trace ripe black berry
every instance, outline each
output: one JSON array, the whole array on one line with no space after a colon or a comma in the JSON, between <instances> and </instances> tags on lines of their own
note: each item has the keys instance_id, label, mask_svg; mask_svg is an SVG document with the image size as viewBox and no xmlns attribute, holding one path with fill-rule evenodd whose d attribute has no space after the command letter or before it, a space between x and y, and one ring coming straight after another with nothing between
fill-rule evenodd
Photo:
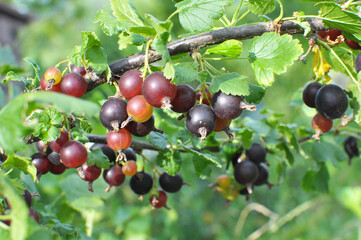
<instances>
[{"instance_id":1,"label":"ripe black berry","mask_svg":"<svg viewBox=\"0 0 361 240\"><path fill-rule=\"evenodd\" d=\"M253 143L250 149L246 150L246 155L249 160L257 164L259 164L263 162L266 162L266 149L261 145L257 143Z\"/></svg>"},{"instance_id":2,"label":"ripe black berry","mask_svg":"<svg viewBox=\"0 0 361 240\"><path fill-rule=\"evenodd\" d=\"M266 184L267 184L270 189L273 185L274 184L269 183L268 180L269 176L269 172L266 166L262 164L260 164L256 167L258 167L259 174L257 179L256 180L253 184L255 186L260 186Z\"/></svg>"},{"instance_id":3,"label":"ripe black berry","mask_svg":"<svg viewBox=\"0 0 361 240\"><path fill-rule=\"evenodd\" d=\"M353 157L359 157L360 153L359 155L358 140L358 139L352 136L348 136L345 140L344 143L344 147L345 151L347 154L349 158L348 163L351 164L351 161Z\"/></svg>"},{"instance_id":4,"label":"ripe black berry","mask_svg":"<svg viewBox=\"0 0 361 240\"><path fill-rule=\"evenodd\" d=\"M115 131L119 130L121 126L121 123L126 120L128 116L126 108L127 108L127 103L120 99L114 98L106 101L102 106L100 111L99 118L104 127L106 127L108 130Z\"/></svg>"},{"instance_id":5,"label":"ripe black berry","mask_svg":"<svg viewBox=\"0 0 361 240\"><path fill-rule=\"evenodd\" d=\"M196 105L190 109L187 115L186 120L186 127L189 132L193 135L201 138L202 142L214 129L216 124L216 116L213 110L208 106L203 104L198 104L200 105Z\"/></svg>"},{"instance_id":6,"label":"ripe black berry","mask_svg":"<svg viewBox=\"0 0 361 240\"><path fill-rule=\"evenodd\" d=\"M304 102L308 107L315 108L315 97L317 92L322 86L320 83L316 82L311 82L304 88L302 96Z\"/></svg>"},{"instance_id":7,"label":"ripe black berry","mask_svg":"<svg viewBox=\"0 0 361 240\"><path fill-rule=\"evenodd\" d=\"M133 192L139 195L144 195L148 193L151 189L153 186L153 180L152 176L149 173L141 171L139 172L138 172L133 176L131 177L130 182L130 186Z\"/></svg>"},{"instance_id":8,"label":"ripe black berry","mask_svg":"<svg viewBox=\"0 0 361 240\"><path fill-rule=\"evenodd\" d=\"M159 183L162 189L166 191L166 192L173 193L178 192L181 188L184 182L182 177L179 172L177 174L173 176L168 174L165 172L164 172L160 175L159 179Z\"/></svg>"},{"instance_id":9,"label":"ripe black berry","mask_svg":"<svg viewBox=\"0 0 361 240\"><path fill-rule=\"evenodd\" d=\"M328 85L326 85L320 88L317 93L315 99L315 105L318 112L323 116L328 119L334 119L342 117L348 106L348 101L347 97L345 93L339 86L332 84Z\"/></svg>"},{"instance_id":10,"label":"ripe black berry","mask_svg":"<svg viewBox=\"0 0 361 240\"><path fill-rule=\"evenodd\" d=\"M244 160L236 165L234 168L234 176L236 181L241 184L246 186L248 190L249 193L252 193L252 186L258 177L259 173L257 165L253 162L249 160Z\"/></svg>"}]
</instances>

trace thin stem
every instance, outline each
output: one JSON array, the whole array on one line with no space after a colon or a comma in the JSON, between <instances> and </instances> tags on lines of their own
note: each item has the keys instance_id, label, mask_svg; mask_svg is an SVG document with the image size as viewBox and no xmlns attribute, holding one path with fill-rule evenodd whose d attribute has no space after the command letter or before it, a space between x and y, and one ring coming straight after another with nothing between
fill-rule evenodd
<instances>
[{"instance_id":1,"label":"thin stem","mask_svg":"<svg viewBox=\"0 0 361 240\"><path fill-rule=\"evenodd\" d=\"M284 12L283 4L282 4L281 0L275 0L279 3L280 7L280 13L279 17L278 17L273 21L276 23L277 23L283 18Z\"/></svg>"},{"instance_id":2,"label":"thin stem","mask_svg":"<svg viewBox=\"0 0 361 240\"><path fill-rule=\"evenodd\" d=\"M234 26L240 21L248 15L251 11L249 10L247 10L242 16L238 18L232 26Z\"/></svg>"},{"instance_id":3,"label":"thin stem","mask_svg":"<svg viewBox=\"0 0 361 240\"><path fill-rule=\"evenodd\" d=\"M232 24L231 23L225 15L222 16L222 17L227 24L226 26L228 27Z\"/></svg>"},{"instance_id":4,"label":"thin stem","mask_svg":"<svg viewBox=\"0 0 361 240\"><path fill-rule=\"evenodd\" d=\"M223 27L228 27L227 23L221 18L218 20L225 26Z\"/></svg>"},{"instance_id":5,"label":"thin stem","mask_svg":"<svg viewBox=\"0 0 361 240\"><path fill-rule=\"evenodd\" d=\"M162 174L156 169L155 165L151 162L149 158L147 158L143 153L139 154L142 156L143 160L144 160L150 165L154 172L158 173L160 175Z\"/></svg>"},{"instance_id":6,"label":"thin stem","mask_svg":"<svg viewBox=\"0 0 361 240\"><path fill-rule=\"evenodd\" d=\"M223 74L209 63L207 61L203 60L203 62L206 67L214 72L219 75L221 75Z\"/></svg>"},{"instance_id":7,"label":"thin stem","mask_svg":"<svg viewBox=\"0 0 361 240\"><path fill-rule=\"evenodd\" d=\"M167 19L166 22L170 20L172 17L178 13L179 13L179 9L178 9L172 13Z\"/></svg>"},{"instance_id":8,"label":"thin stem","mask_svg":"<svg viewBox=\"0 0 361 240\"><path fill-rule=\"evenodd\" d=\"M149 71L149 53L150 45L152 41L152 39L149 39L146 46L146 51L144 63L143 76L143 80L144 82L148 69Z\"/></svg>"},{"instance_id":9,"label":"thin stem","mask_svg":"<svg viewBox=\"0 0 361 240\"><path fill-rule=\"evenodd\" d=\"M244 0L241 0L240 4L239 5L232 18L230 26L234 26L238 17L240 10L243 4Z\"/></svg>"},{"instance_id":10,"label":"thin stem","mask_svg":"<svg viewBox=\"0 0 361 240\"><path fill-rule=\"evenodd\" d=\"M62 64L66 62L70 62L69 61L68 59L64 60L63 60L56 64L55 67L56 68L57 68Z\"/></svg>"}]
</instances>

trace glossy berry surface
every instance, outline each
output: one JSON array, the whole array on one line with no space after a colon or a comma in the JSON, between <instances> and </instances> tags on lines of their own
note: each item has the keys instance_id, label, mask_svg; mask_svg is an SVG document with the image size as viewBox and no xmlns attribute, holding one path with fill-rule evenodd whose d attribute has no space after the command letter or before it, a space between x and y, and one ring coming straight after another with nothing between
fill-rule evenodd
<instances>
[{"instance_id":1,"label":"glossy berry surface","mask_svg":"<svg viewBox=\"0 0 361 240\"><path fill-rule=\"evenodd\" d=\"M219 118L230 120L235 118L239 116L242 112L241 103L244 99L240 96L235 96L226 94L220 91L216 93L215 93L212 98L212 106L215 113Z\"/></svg>"},{"instance_id":2,"label":"glossy berry surface","mask_svg":"<svg viewBox=\"0 0 361 240\"><path fill-rule=\"evenodd\" d=\"M321 133L325 133L331 130L331 129L333 125L333 121L322 116L321 114L317 113L313 118L311 122L312 128L316 131L320 131Z\"/></svg>"},{"instance_id":3,"label":"glossy berry surface","mask_svg":"<svg viewBox=\"0 0 361 240\"><path fill-rule=\"evenodd\" d=\"M259 174L256 180L253 184L255 186L259 186L264 184L268 184L269 172L267 168L264 164L260 164L256 167L258 167L258 170Z\"/></svg>"},{"instance_id":4,"label":"glossy berry surface","mask_svg":"<svg viewBox=\"0 0 361 240\"><path fill-rule=\"evenodd\" d=\"M62 147L65 143L69 141L69 135L67 130L60 130L59 128L60 134L60 135L56 140L52 141L49 143L49 147L55 152L59 153Z\"/></svg>"},{"instance_id":5,"label":"glossy berry surface","mask_svg":"<svg viewBox=\"0 0 361 240\"><path fill-rule=\"evenodd\" d=\"M193 135L199 137L201 137L203 141L204 140L206 136L213 132L214 129L216 124L216 116L213 110L208 106L204 104L199 104L191 108L187 114L186 119L186 127L189 132Z\"/></svg>"},{"instance_id":6,"label":"glossy berry surface","mask_svg":"<svg viewBox=\"0 0 361 240\"><path fill-rule=\"evenodd\" d=\"M183 179L179 172L176 175L172 176L165 172L164 172L160 175L159 179L159 183L162 189L167 192L172 193L178 192L180 190L183 185Z\"/></svg>"},{"instance_id":7,"label":"glossy berry surface","mask_svg":"<svg viewBox=\"0 0 361 240\"><path fill-rule=\"evenodd\" d=\"M323 85L317 82L310 82L304 89L302 95L303 101L308 107L315 108L315 97L317 92L322 86Z\"/></svg>"},{"instance_id":8,"label":"glossy berry surface","mask_svg":"<svg viewBox=\"0 0 361 240\"><path fill-rule=\"evenodd\" d=\"M139 171L141 172L137 172L134 176L131 177L130 182L130 186L133 192L139 195L144 195L148 193L150 193L149 192L153 186L153 179L151 175L147 172Z\"/></svg>"},{"instance_id":9,"label":"glossy berry surface","mask_svg":"<svg viewBox=\"0 0 361 240\"><path fill-rule=\"evenodd\" d=\"M100 111L99 118L103 126L109 130L113 131L114 130L113 126L118 130L120 129L121 125L121 123L125 121L128 117L127 110L127 103L120 99L114 98L106 101L102 106Z\"/></svg>"},{"instance_id":10,"label":"glossy berry surface","mask_svg":"<svg viewBox=\"0 0 361 240\"><path fill-rule=\"evenodd\" d=\"M348 100L346 95L344 91L338 86L333 84L329 84L324 86L319 89L316 95L315 100L315 105L317 110L320 114L326 118L330 119L334 119L342 117L348 106Z\"/></svg>"},{"instance_id":11,"label":"glossy berry surface","mask_svg":"<svg viewBox=\"0 0 361 240\"><path fill-rule=\"evenodd\" d=\"M103 173L103 177L106 182L107 182L109 186L117 186L121 185L124 181L125 180L125 176L122 171L121 166L117 165L113 165L108 168L110 169L105 169Z\"/></svg>"},{"instance_id":12,"label":"glossy berry surface","mask_svg":"<svg viewBox=\"0 0 361 240\"><path fill-rule=\"evenodd\" d=\"M175 112L180 113L184 113L188 111L189 111L189 109L193 107L196 101L196 94L194 90L191 86L184 84L180 84L182 85L177 85L177 90L176 95L172 102L171 103L172 107L171 109Z\"/></svg>"},{"instance_id":13,"label":"glossy berry surface","mask_svg":"<svg viewBox=\"0 0 361 240\"><path fill-rule=\"evenodd\" d=\"M146 136L152 131L155 129L154 124L154 118L152 115L150 119L145 122L141 123L133 122L129 122L125 128L133 135L138 137L142 137Z\"/></svg>"},{"instance_id":14,"label":"glossy berry surface","mask_svg":"<svg viewBox=\"0 0 361 240\"><path fill-rule=\"evenodd\" d=\"M153 112L153 106L148 103L143 96L144 95L136 95L138 96L134 96L132 99L131 98L127 104L127 112L129 117L130 115L133 119L133 121L141 123L147 121L152 116Z\"/></svg>"},{"instance_id":15,"label":"glossy berry surface","mask_svg":"<svg viewBox=\"0 0 361 240\"><path fill-rule=\"evenodd\" d=\"M71 168L76 168L82 165L86 162L87 158L88 155L87 150L83 144L77 141L73 140L68 142L64 144L60 152L60 156L63 163L66 167Z\"/></svg>"},{"instance_id":16,"label":"glossy berry surface","mask_svg":"<svg viewBox=\"0 0 361 240\"><path fill-rule=\"evenodd\" d=\"M51 163L50 164L50 170L49 170L52 174L57 175L59 175L63 173L66 169L66 168L62 163L58 165Z\"/></svg>"},{"instance_id":17,"label":"glossy berry surface","mask_svg":"<svg viewBox=\"0 0 361 240\"><path fill-rule=\"evenodd\" d=\"M119 89L122 95L125 99L129 100L135 96L138 95L142 95L142 89L143 81L142 72L138 70L129 70L124 73L120 78L118 82Z\"/></svg>"},{"instance_id":18,"label":"glossy berry surface","mask_svg":"<svg viewBox=\"0 0 361 240\"><path fill-rule=\"evenodd\" d=\"M32 164L36 167L37 171L37 175L41 175L46 174L49 170L50 165L50 161L48 159L46 154L44 153L37 153L33 154L31 158L32 158Z\"/></svg>"},{"instance_id":19,"label":"glossy berry surface","mask_svg":"<svg viewBox=\"0 0 361 240\"><path fill-rule=\"evenodd\" d=\"M112 149L116 151L123 149L127 149L131 145L132 139L131 135L128 130L123 128L124 129L121 129L117 132L116 133L111 131L108 132L107 137L107 145Z\"/></svg>"},{"instance_id":20,"label":"glossy berry surface","mask_svg":"<svg viewBox=\"0 0 361 240\"><path fill-rule=\"evenodd\" d=\"M358 42L351 40L346 39L345 42L348 47L355 50L361 50L361 47Z\"/></svg>"},{"instance_id":21,"label":"glossy berry surface","mask_svg":"<svg viewBox=\"0 0 361 240\"><path fill-rule=\"evenodd\" d=\"M61 92L68 95L79 98L83 96L85 93L87 88L87 84L83 76L77 73L67 73L63 78L60 84Z\"/></svg>"},{"instance_id":22,"label":"glossy berry surface","mask_svg":"<svg viewBox=\"0 0 361 240\"><path fill-rule=\"evenodd\" d=\"M71 67L71 72L81 74L79 75L85 76L86 74L87 73L85 68L84 67L84 66L77 67L75 64L72 64Z\"/></svg>"},{"instance_id":23,"label":"glossy berry surface","mask_svg":"<svg viewBox=\"0 0 361 240\"><path fill-rule=\"evenodd\" d=\"M232 120L230 120L222 119L217 116L216 117L216 124L214 130L216 132L222 131L226 128L231 124Z\"/></svg>"},{"instance_id":24,"label":"glossy berry surface","mask_svg":"<svg viewBox=\"0 0 361 240\"><path fill-rule=\"evenodd\" d=\"M249 160L244 160L246 161L242 161L235 166L234 169L234 176L236 181L241 184L247 186L252 184L257 179L259 174L257 165L253 162Z\"/></svg>"},{"instance_id":25,"label":"glossy berry surface","mask_svg":"<svg viewBox=\"0 0 361 240\"><path fill-rule=\"evenodd\" d=\"M88 166L86 162L82 165L83 173L84 171L84 176L83 180L88 181L93 181L97 179L101 174L102 169L96 166L97 165Z\"/></svg>"},{"instance_id":26,"label":"glossy berry surface","mask_svg":"<svg viewBox=\"0 0 361 240\"><path fill-rule=\"evenodd\" d=\"M262 145L257 143L253 143L250 149L246 150L246 155L248 159L249 160L257 164L259 164L262 162L266 162L266 150Z\"/></svg>"},{"instance_id":27,"label":"glossy berry surface","mask_svg":"<svg viewBox=\"0 0 361 240\"><path fill-rule=\"evenodd\" d=\"M55 85L59 84L62 80L62 74L60 70L54 67L51 67L46 70L44 74L44 78L48 84L50 80L53 80Z\"/></svg>"},{"instance_id":28,"label":"glossy berry surface","mask_svg":"<svg viewBox=\"0 0 361 240\"><path fill-rule=\"evenodd\" d=\"M54 85L49 89L47 89L48 85L48 84L45 79L44 76L40 79L40 84L41 90L46 91L60 92L59 93L61 92L60 85L61 84Z\"/></svg>"},{"instance_id":29,"label":"glossy berry surface","mask_svg":"<svg viewBox=\"0 0 361 240\"><path fill-rule=\"evenodd\" d=\"M167 195L164 191L160 190L158 192L158 196L154 194L149 198L149 201L151 205L155 208L160 208L166 205L167 199Z\"/></svg>"},{"instance_id":30,"label":"glossy berry surface","mask_svg":"<svg viewBox=\"0 0 361 240\"><path fill-rule=\"evenodd\" d=\"M55 165L59 165L61 164L60 159L60 154L56 152L52 151L54 152L51 152L49 155L48 153L48 158L51 163Z\"/></svg>"},{"instance_id":31,"label":"glossy berry surface","mask_svg":"<svg viewBox=\"0 0 361 240\"><path fill-rule=\"evenodd\" d=\"M332 41L336 41L337 38L342 35L342 31L338 29L330 29L326 31L320 31L317 33L319 37L325 40L330 39Z\"/></svg>"},{"instance_id":32,"label":"glossy berry surface","mask_svg":"<svg viewBox=\"0 0 361 240\"><path fill-rule=\"evenodd\" d=\"M137 166L136 162L132 160L128 160L122 167L122 172L123 170L124 175L129 176L134 176L137 172Z\"/></svg>"},{"instance_id":33,"label":"glossy berry surface","mask_svg":"<svg viewBox=\"0 0 361 240\"><path fill-rule=\"evenodd\" d=\"M131 148L130 147L123 151L123 152L125 155L128 161L131 160L136 161L137 159L137 157L135 151Z\"/></svg>"},{"instance_id":34,"label":"glossy berry surface","mask_svg":"<svg viewBox=\"0 0 361 240\"><path fill-rule=\"evenodd\" d=\"M170 79L165 78L163 72L153 72L145 78L142 88L142 93L147 102L153 106L158 108L162 107L171 107L170 105L171 101L175 98L176 92L177 90L176 85L172 84Z\"/></svg>"}]
</instances>

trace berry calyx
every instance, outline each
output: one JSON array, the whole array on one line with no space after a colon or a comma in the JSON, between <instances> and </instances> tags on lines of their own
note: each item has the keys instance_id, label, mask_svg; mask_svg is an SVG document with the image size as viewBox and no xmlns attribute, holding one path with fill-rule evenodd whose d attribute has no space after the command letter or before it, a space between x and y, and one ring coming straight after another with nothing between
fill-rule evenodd
<instances>
[{"instance_id":1,"label":"berry calyx","mask_svg":"<svg viewBox=\"0 0 361 240\"><path fill-rule=\"evenodd\" d=\"M313 118L311 122L312 126L312 127L316 132L317 133L313 135L313 138L316 140L320 140L320 135L327 132L331 129L333 125L333 121L329 119L323 117L321 114L317 113Z\"/></svg>"},{"instance_id":2,"label":"berry calyx","mask_svg":"<svg viewBox=\"0 0 361 240\"><path fill-rule=\"evenodd\" d=\"M213 132L214 129L216 124L216 116L213 110L208 106L203 104L199 104L192 107L188 112L186 118L186 127L189 132L193 135L199 137L201 137L201 141L205 140L206 136Z\"/></svg>"},{"instance_id":3,"label":"berry calyx","mask_svg":"<svg viewBox=\"0 0 361 240\"><path fill-rule=\"evenodd\" d=\"M164 191L160 190L158 191L158 195L154 194L150 196L149 201L153 208L160 208L166 206L167 199L167 195Z\"/></svg>"}]
</instances>

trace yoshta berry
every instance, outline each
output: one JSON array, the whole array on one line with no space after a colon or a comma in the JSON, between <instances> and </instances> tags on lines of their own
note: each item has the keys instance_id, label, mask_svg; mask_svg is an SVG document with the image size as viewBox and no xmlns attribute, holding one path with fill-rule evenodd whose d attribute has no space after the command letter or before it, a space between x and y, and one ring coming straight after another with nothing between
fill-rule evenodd
<instances>
[{"instance_id":1,"label":"yoshta berry","mask_svg":"<svg viewBox=\"0 0 361 240\"><path fill-rule=\"evenodd\" d=\"M108 192L113 188L116 186L120 186L124 181L125 180L125 176L122 171L121 166L117 165L113 165L108 168L110 169L105 169L103 173L103 177L106 182L107 182L109 186L108 187L105 191Z\"/></svg>"},{"instance_id":2,"label":"yoshta berry","mask_svg":"<svg viewBox=\"0 0 361 240\"><path fill-rule=\"evenodd\" d=\"M118 82L118 84L119 90L121 94L125 99L129 100L138 95L142 95L142 89L143 81L142 72L138 70L133 69L133 70L126 71L120 78Z\"/></svg>"},{"instance_id":3,"label":"yoshta berry","mask_svg":"<svg viewBox=\"0 0 361 240\"><path fill-rule=\"evenodd\" d=\"M72 64L71 67L71 72L77 73L83 76L87 75L85 74L87 73L85 68L84 67L84 66L77 67L75 64Z\"/></svg>"},{"instance_id":4,"label":"yoshta berry","mask_svg":"<svg viewBox=\"0 0 361 240\"><path fill-rule=\"evenodd\" d=\"M152 207L157 208L166 207L167 198L167 194L164 191L160 190L158 191L158 195L154 194L151 197L150 195L149 201L152 206Z\"/></svg>"},{"instance_id":5,"label":"yoshta berry","mask_svg":"<svg viewBox=\"0 0 361 240\"><path fill-rule=\"evenodd\" d=\"M127 110L127 103L124 101L120 99L114 98L107 100L102 106L100 111L99 118L103 126L109 130L114 131L119 131L122 122L124 122L128 117Z\"/></svg>"},{"instance_id":6,"label":"yoshta berry","mask_svg":"<svg viewBox=\"0 0 361 240\"><path fill-rule=\"evenodd\" d=\"M88 166L86 162L82 165L82 168L83 174L79 176L83 179L83 180L88 182L88 190L92 192L94 191L92 186L92 182L98 178L101 174L102 169L96 166L97 165L89 166Z\"/></svg>"},{"instance_id":7,"label":"yoshta berry","mask_svg":"<svg viewBox=\"0 0 361 240\"><path fill-rule=\"evenodd\" d=\"M144 95L137 95L128 101L127 106L127 110L128 118L121 124L121 128L124 128L129 122L134 121L140 123L146 122L148 120L152 117L153 111L153 106L148 103L143 96Z\"/></svg>"},{"instance_id":8,"label":"yoshta berry","mask_svg":"<svg viewBox=\"0 0 361 240\"><path fill-rule=\"evenodd\" d=\"M267 164L269 163L266 160L266 155L267 151L266 150L261 144L257 143L253 143L250 149L246 150L246 155L248 159L249 160L257 164L259 164L263 162Z\"/></svg>"},{"instance_id":9,"label":"yoshta berry","mask_svg":"<svg viewBox=\"0 0 361 240\"><path fill-rule=\"evenodd\" d=\"M324 117L328 119L334 119L339 118L343 116L348 106L348 100L346 95L344 91L338 86L333 84L329 84L322 87L317 91L315 98L315 106L318 112L319 113Z\"/></svg>"},{"instance_id":10,"label":"yoshta berry","mask_svg":"<svg viewBox=\"0 0 361 240\"><path fill-rule=\"evenodd\" d=\"M171 79L167 79L162 72L153 72L145 78L142 88L142 93L146 101L151 105L158 108L162 107L167 108L171 108L171 101L175 98L177 89L175 85L171 83Z\"/></svg>"},{"instance_id":11,"label":"yoshta berry","mask_svg":"<svg viewBox=\"0 0 361 240\"><path fill-rule=\"evenodd\" d=\"M62 74L60 70L54 67L51 67L46 70L44 74L44 78L46 82L51 84L56 85L60 83L62 79Z\"/></svg>"},{"instance_id":12,"label":"yoshta berry","mask_svg":"<svg viewBox=\"0 0 361 240\"><path fill-rule=\"evenodd\" d=\"M252 193L252 189L253 183L257 180L259 173L257 165L253 162L249 160L245 160L240 162L234 167L234 176L236 181L241 184L246 186L249 193Z\"/></svg>"},{"instance_id":13,"label":"yoshta berry","mask_svg":"<svg viewBox=\"0 0 361 240\"><path fill-rule=\"evenodd\" d=\"M112 149L116 151L123 150L127 149L131 145L132 139L131 135L127 129L123 128L116 132L109 131L107 135L107 145Z\"/></svg>"},{"instance_id":14,"label":"yoshta berry","mask_svg":"<svg viewBox=\"0 0 361 240\"><path fill-rule=\"evenodd\" d=\"M329 131L330 131L333 125L333 121L329 119L323 117L321 114L317 113L313 118L311 122L312 127L316 132L317 133L313 135L313 138L316 140L320 140L320 135Z\"/></svg>"},{"instance_id":15,"label":"yoshta berry","mask_svg":"<svg viewBox=\"0 0 361 240\"><path fill-rule=\"evenodd\" d=\"M87 158L88 155L87 150L84 145L81 142L73 140L64 144L62 148L61 147L60 156L61 160L64 165L65 166L69 168L76 168L82 165L86 162Z\"/></svg>"},{"instance_id":16,"label":"yoshta berry","mask_svg":"<svg viewBox=\"0 0 361 240\"><path fill-rule=\"evenodd\" d=\"M64 76L60 84L60 88L62 93L75 97L79 98L83 96L86 92L87 86L87 84L83 76L78 73L74 72L73 73L69 73Z\"/></svg>"},{"instance_id":17,"label":"yoshta berry","mask_svg":"<svg viewBox=\"0 0 361 240\"><path fill-rule=\"evenodd\" d=\"M31 156L32 160L32 164L36 167L37 171L37 181L39 182L41 176L45 174L49 171L50 163L46 154L44 153L36 153Z\"/></svg>"},{"instance_id":18,"label":"yoshta berry","mask_svg":"<svg viewBox=\"0 0 361 240\"><path fill-rule=\"evenodd\" d=\"M129 122L125 128L133 135L139 137L143 137L148 135L151 131L155 131L161 133L163 133L163 131L159 129L155 128L154 123L154 118L152 115L151 118L145 122L141 123L133 122Z\"/></svg>"},{"instance_id":19,"label":"yoshta berry","mask_svg":"<svg viewBox=\"0 0 361 240\"><path fill-rule=\"evenodd\" d=\"M224 93L220 91L219 91L212 96L212 107L216 115L220 118L228 120L234 119L236 118L242 113L243 109L246 109L251 111L255 111L256 109L257 108L253 105L248 105L246 104L241 96L229 95Z\"/></svg>"},{"instance_id":20,"label":"yoshta berry","mask_svg":"<svg viewBox=\"0 0 361 240\"><path fill-rule=\"evenodd\" d=\"M357 50L361 50L361 47L358 42L351 40L346 39L345 41L346 45L352 49Z\"/></svg>"},{"instance_id":21,"label":"yoshta berry","mask_svg":"<svg viewBox=\"0 0 361 240\"><path fill-rule=\"evenodd\" d=\"M55 152L59 153L62 147L65 143L69 141L69 135L67 130L63 130L59 129L60 133L60 135L56 140L52 141L49 143L49 147Z\"/></svg>"},{"instance_id":22,"label":"yoshta berry","mask_svg":"<svg viewBox=\"0 0 361 240\"><path fill-rule=\"evenodd\" d=\"M357 138L352 136L348 136L344 141L344 149L348 156L349 157L348 164L351 165L351 161L353 157L359 157L360 153L359 155L358 140Z\"/></svg>"},{"instance_id":23,"label":"yoshta berry","mask_svg":"<svg viewBox=\"0 0 361 240\"><path fill-rule=\"evenodd\" d=\"M139 195L144 195L148 193L150 193L149 192L153 186L153 179L151 175L147 172L142 171L138 172L133 176L131 177L130 182L130 186L133 192Z\"/></svg>"},{"instance_id":24,"label":"yoshta berry","mask_svg":"<svg viewBox=\"0 0 361 240\"><path fill-rule=\"evenodd\" d=\"M216 116L212 108L206 105L202 104L198 104L191 108L188 112L186 118L186 127L189 132L193 135L199 137L201 137L201 141L202 141L211 133L212 133L215 127L216 123Z\"/></svg>"},{"instance_id":25,"label":"yoshta berry","mask_svg":"<svg viewBox=\"0 0 361 240\"><path fill-rule=\"evenodd\" d=\"M188 111L193 107L196 101L196 94L194 90L191 86L184 84L180 84L182 85L177 85L177 90L176 95L172 102L171 103L172 107L171 109L175 112L180 113L184 113Z\"/></svg>"},{"instance_id":26,"label":"yoshta berry","mask_svg":"<svg viewBox=\"0 0 361 240\"><path fill-rule=\"evenodd\" d=\"M310 82L304 89L302 95L303 101L308 107L315 108L315 97L317 92L322 86L323 85L317 82Z\"/></svg>"},{"instance_id":27,"label":"yoshta berry","mask_svg":"<svg viewBox=\"0 0 361 240\"><path fill-rule=\"evenodd\" d=\"M164 172L160 175L159 179L159 183L162 189L167 192L170 193L174 193L179 191L183 185L184 184L183 179L180 173L175 174L177 175L172 176L165 172Z\"/></svg>"}]
</instances>

